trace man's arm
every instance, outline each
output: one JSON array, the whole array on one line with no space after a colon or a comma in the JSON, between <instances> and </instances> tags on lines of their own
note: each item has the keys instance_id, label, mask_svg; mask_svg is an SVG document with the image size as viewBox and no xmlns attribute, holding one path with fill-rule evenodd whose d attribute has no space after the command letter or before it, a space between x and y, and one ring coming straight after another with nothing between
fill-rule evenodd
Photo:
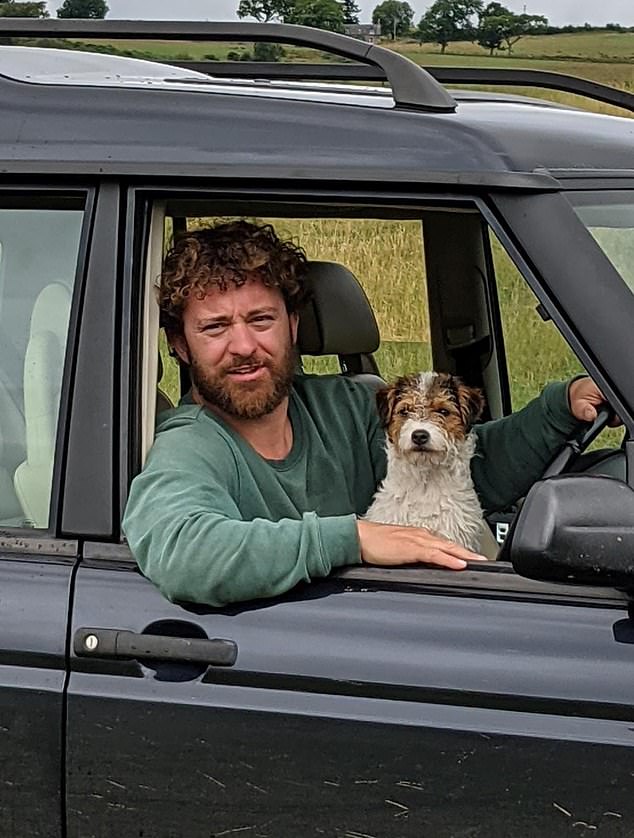
<instances>
[{"instance_id":1,"label":"man's arm","mask_svg":"<svg viewBox=\"0 0 634 838\"><path fill-rule=\"evenodd\" d=\"M243 521L231 495L218 479L206 471L202 462L196 473L169 465L162 468L151 463L133 482L123 524L128 543L142 571L170 599L220 606L233 602L278 595L287 591L299 582L326 576L334 567L361 562L355 515L319 518L315 513L307 512L298 520L285 519L275 522L262 519Z\"/></svg>"},{"instance_id":2,"label":"man's arm","mask_svg":"<svg viewBox=\"0 0 634 838\"><path fill-rule=\"evenodd\" d=\"M472 473L475 486L485 510L490 511L507 507L521 498L541 475L568 437L579 432L584 421L591 420L597 415L591 405L599 405L603 398L595 384L585 376L570 383L560 382L549 384L540 395L521 410L507 417L476 426L478 441L476 455L472 462Z\"/></svg>"}]
</instances>

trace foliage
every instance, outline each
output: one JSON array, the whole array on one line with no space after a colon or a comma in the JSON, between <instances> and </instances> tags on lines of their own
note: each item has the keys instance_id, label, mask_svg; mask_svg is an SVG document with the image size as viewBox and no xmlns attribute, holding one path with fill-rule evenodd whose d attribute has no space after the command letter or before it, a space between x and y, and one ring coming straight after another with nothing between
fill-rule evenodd
<instances>
[{"instance_id":1,"label":"foliage","mask_svg":"<svg viewBox=\"0 0 634 838\"><path fill-rule=\"evenodd\" d=\"M338 0L342 7L344 19L343 23L347 25L352 24L358 24L359 22L360 7L356 4L355 0Z\"/></svg>"},{"instance_id":2,"label":"foliage","mask_svg":"<svg viewBox=\"0 0 634 838\"><path fill-rule=\"evenodd\" d=\"M535 15L523 14L519 15L509 12L509 13L497 16L490 16L485 19L489 33L495 31L501 42L506 44L505 48L508 54L512 53L513 46L524 36L543 32L548 23L547 18L541 15ZM500 46L495 48L504 48Z\"/></svg>"},{"instance_id":3,"label":"foliage","mask_svg":"<svg viewBox=\"0 0 634 838\"><path fill-rule=\"evenodd\" d=\"M17 2L17 0L0 0L0 17L14 17L45 18L49 16L46 8L46 4L45 0L41 2Z\"/></svg>"},{"instance_id":4,"label":"foliage","mask_svg":"<svg viewBox=\"0 0 634 838\"><path fill-rule=\"evenodd\" d=\"M414 13L409 3L398 0L385 0L381 4L377 5L373 11L372 20L374 24L380 24L383 36L389 37L393 40L397 37L406 37L410 32L412 25Z\"/></svg>"},{"instance_id":5,"label":"foliage","mask_svg":"<svg viewBox=\"0 0 634 838\"><path fill-rule=\"evenodd\" d=\"M292 0L240 0L237 12L238 18L253 17L260 22L279 21L284 21Z\"/></svg>"},{"instance_id":6,"label":"foliage","mask_svg":"<svg viewBox=\"0 0 634 838\"><path fill-rule=\"evenodd\" d=\"M474 16L482 11L482 0L436 0L420 20L416 33L419 42L439 43L443 54L448 44L455 41L474 40L477 36L477 28L474 21Z\"/></svg>"},{"instance_id":7,"label":"foliage","mask_svg":"<svg viewBox=\"0 0 634 838\"><path fill-rule=\"evenodd\" d=\"M514 14L509 9L498 2L490 2L480 14L479 19L477 37L477 43L481 46L489 50L491 56L494 51L503 49L503 33L497 19L505 16Z\"/></svg>"},{"instance_id":8,"label":"foliage","mask_svg":"<svg viewBox=\"0 0 634 838\"><path fill-rule=\"evenodd\" d=\"M108 14L109 8L105 0L64 0L62 6L57 9L57 18L102 19Z\"/></svg>"},{"instance_id":9,"label":"foliage","mask_svg":"<svg viewBox=\"0 0 634 838\"><path fill-rule=\"evenodd\" d=\"M336 0L293 0L289 7L284 19L286 23L308 26L338 32L344 32L344 13L342 5Z\"/></svg>"},{"instance_id":10,"label":"foliage","mask_svg":"<svg viewBox=\"0 0 634 838\"><path fill-rule=\"evenodd\" d=\"M261 62L276 62L286 54L282 46L275 43L261 42L259 43L255 43L253 49L253 60Z\"/></svg>"}]
</instances>

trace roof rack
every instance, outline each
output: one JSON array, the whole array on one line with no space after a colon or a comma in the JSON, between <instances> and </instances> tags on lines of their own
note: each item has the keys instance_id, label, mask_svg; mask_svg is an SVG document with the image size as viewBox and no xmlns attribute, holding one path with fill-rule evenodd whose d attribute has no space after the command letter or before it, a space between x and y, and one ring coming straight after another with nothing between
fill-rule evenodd
<instances>
[{"instance_id":1,"label":"roof rack","mask_svg":"<svg viewBox=\"0 0 634 838\"><path fill-rule=\"evenodd\" d=\"M487 68L478 68L443 66L424 66L425 70L439 82L445 84L527 86L552 89L580 95L634 112L634 94L624 90L566 74L529 69ZM379 67L345 64L287 64L267 62L167 61L166 63L219 77L240 79L343 81L386 81L386 76Z\"/></svg>"},{"instance_id":2,"label":"roof rack","mask_svg":"<svg viewBox=\"0 0 634 838\"><path fill-rule=\"evenodd\" d=\"M106 39L118 38L206 41L238 41L283 43L313 48L371 65L380 71L382 79L387 80L392 89L395 107L436 112L453 112L456 108L456 102L440 83L420 66L394 51L343 35L308 27L283 24L238 22L97 20L60 20L1 17L0 22L0 37Z\"/></svg>"}]
</instances>

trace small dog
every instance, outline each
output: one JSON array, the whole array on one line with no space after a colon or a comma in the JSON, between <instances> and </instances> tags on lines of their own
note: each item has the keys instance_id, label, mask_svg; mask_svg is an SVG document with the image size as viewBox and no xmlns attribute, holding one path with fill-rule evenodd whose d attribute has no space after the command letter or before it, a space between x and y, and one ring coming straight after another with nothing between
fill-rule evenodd
<instances>
[{"instance_id":1,"label":"small dog","mask_svg":"<svg viewBox=\"0 0 634 838\"><path fill-rule=\"evenodd\" d=\"M387 471L385 479L376 493L365 518L370 521L423 527L477 552L483 523L482 511L471 479L470 462L475 450L476 440L471 426L481 416L484 406L483 394L479 389L468 387L457 377L445 373L423 372L402 377L377 393L378 412L386 431Z\"/></svg>"}]
</instances>

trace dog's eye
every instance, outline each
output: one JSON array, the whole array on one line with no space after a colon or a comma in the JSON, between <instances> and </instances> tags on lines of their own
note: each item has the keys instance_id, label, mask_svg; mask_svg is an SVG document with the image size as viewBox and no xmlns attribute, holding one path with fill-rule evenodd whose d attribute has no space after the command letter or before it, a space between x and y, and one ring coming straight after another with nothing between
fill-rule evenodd
<instances>
[{"instance_id":1,"label":"dog's eye","mask_svg":"<svg viewBox=\"0 0 634 838\"><path fill-rule=\"evenodd\" d=\"M442 408L437 408L436 413L444 417L446 417L450 415L450 411L448 409Z\"/></svg>"},{"instance_id":2,"label":"dog's eye","mask_svg":"<svg viewBox=\"0 0 634 838\"><path fill-rule=\"evenodd\" d=\"M404 416L408 414L409 413L409 409L407 407L403 406L401 407L400 407L396 410L396 414L400 416Z\"/></svg>"}]
</instances>

